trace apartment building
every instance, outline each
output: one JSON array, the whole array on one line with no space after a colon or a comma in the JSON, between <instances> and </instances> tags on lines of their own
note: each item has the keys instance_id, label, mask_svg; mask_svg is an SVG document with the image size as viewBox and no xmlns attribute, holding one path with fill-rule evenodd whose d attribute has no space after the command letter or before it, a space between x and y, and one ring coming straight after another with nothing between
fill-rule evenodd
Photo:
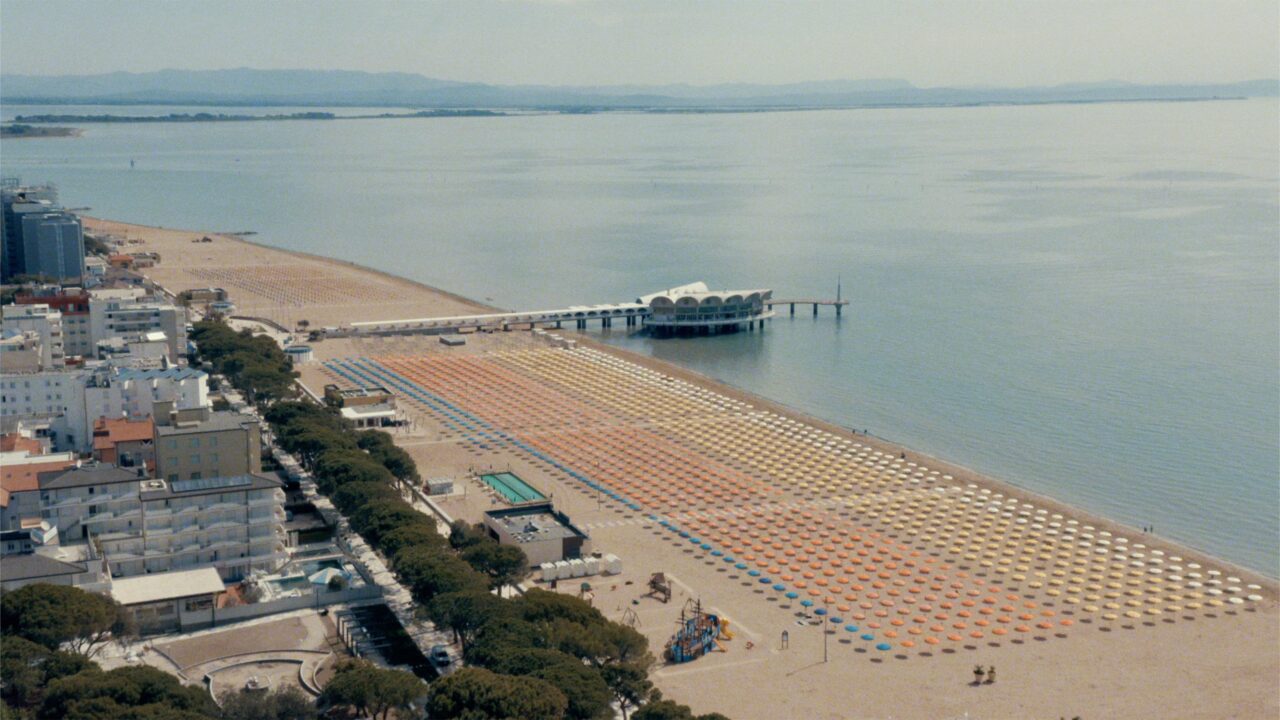
<instances>
[{"instance_id":1,"label":"apartment building","mask_svg":"<svg viewBox=\"0 0 1280 720\"><path fill-rule=\"evenodd\" d=\"M233 412L211 412L206 408L187 412L161 413L158 407L155 415L156 429L156 476L168 481L197 480L204 478L228 477L261 473L261 439L259 422L252 416Z\"/></svg>"},{"instance_id":2,"label":"apartment building","mask_svg":"<svg viewBox=\"0 0 1280 720\"><path fill-rule=\"evenodd\" d=\"M41 370L56 370L65 367L65 350L62 313L44 304L5 305L3 312L3 331L21 333L32 332L39 336L41 349ZM6 368L6 372L12 371Z\"/></svg>"},{"instance_id":3,"label":"apartment building","mask_svg":"<svg viewBox=\"0 0 1280 720\"><path fill-rule=\"evenodd\" d=\"M40 285L19 293L14 297L17 305L45 305L62 313L62 321L64 337L64 352L69 356L93 357L94 353L94 343L90 335L89 320L89 293L78 287L63 288L57 285Z\"/></svg>"},{"instance_id":4,"label":"apartment building","mask_svg":"<svg viewBox=\"0 0 1280 720\"><path fill-rule=\"evenodd\" d=\"M101 552L113 577L129 576L211 566L226 580L240 579L253 570L274 571L287 558L283 482L260 474L168 481L147 478L144 468L128 469L102 464L92 464L39 475L38 492L39 518L55 530L62 544L93 543ZM5 512L1 522L20 527L24 521L16 512ZM21 512L30 513L30 501L23 497Z\"/></svg>"},{"instance_id":5,"label":"apartment building","mask_svg":"<svg viewBox=\"0 0 1280 720\"><path fill-rule=\"evenodd\" d=\"M112 365L98 365L93 367L68 369L55 372L0 374L0 418L10 423L19 420L48 421L57 448L85 453L92 451L92 431L94 422L100 418L121 418L138 419L154 415L167 417L172 410L186 411L209 406L206 372L187 368L118 368Z\"/></svg>"},{"instance_id":6,"label":"apartment building","mask_svg":"<svg viewBox=\"0 0 1280 720\"><path fill-rule=\"evenodd\" d=\"M186 313L184 308L172 304L166 300L149 295L143 289L124 289L90 290L89 315L90 336L95 348L99 341L119 336L132 337L156 331L164 333L168 344L170 361L176 362L186 354Z\"/></svg>"}]
</instances>

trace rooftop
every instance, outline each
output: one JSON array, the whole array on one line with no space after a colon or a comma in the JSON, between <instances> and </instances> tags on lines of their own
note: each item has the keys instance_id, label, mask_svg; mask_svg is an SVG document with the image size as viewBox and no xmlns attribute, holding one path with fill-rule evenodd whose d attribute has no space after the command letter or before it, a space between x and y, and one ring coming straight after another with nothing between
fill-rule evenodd
<instances>
[{"instance_id":1,"label":"rooftop","mask_svg":"<svg viewBox=\"0 0 1280 720\"><path fill-rule=\"evenodd\" d=\"M389 417L394 417L396 411L393 405L386 403L380 403L369 405L347 406L341 408L341 414L343 418L352 420L368 418Z\"/></svg>"},{"instance_id":2,"label":"rooftop","mask_svg":"<svg viewBox=\"0 0 1280 720\"><path fill-rule=\"evenodd\" d=\"M484 514L490 522L503 528L519 543L539 542L574 537L588 537L577 528L561 513L554 510L550 503L536 504L488 511Z\"/></svg>"},{"instance_id":3,"label":"rooftop","mask_svg":"<svg viewBox=\"0 0 1280 720\"><path fill-rule=\"evenodd\" d=\"M257 425L258 421L253 416L227 411L210 412L206 420L195 422L184 422L179 425L157 425L156 432L158 437L223 431L239 429L249 425Z\"/></svg>"},{"instance_id":4,"label":"rooftop","mask_svg":"<svg viewBox=\"0 0 1280 720\"><path fill-rule=\"evenodd\" d=\"M204 371L187 367L172 367L161 369L148 369L120 368L118 375L120 380L153 380L158 379L177 380L198 379L208 377Z\"/></svg>"},{"instance_id":5,"label":"rooftop","mask_svg":"<svg viewBox=\"0 0 1280 720\"><path fill-rule=\"evenodd\" d=\"M140 476L137 470L120 468L109 464L93 463L65 470L45 472L39 474L39 486L40 490L55 489L62 489L119 483L139 480Z\"/></svg>"},{"instance_id":6,"label":"rooftop","mask_svg":"<svg viewBox=\"0 0 1280 720\"><path fill-rule=\"evenodd\" d=\"M234 476L167 481L157 479L147 480L142 487L141 500L146 501L192 497L232 491L237 492L270 489L281 489L285 486L281 480L264 475L246 474Z\"/></svg>"},{"instance_id":7,"label":"rooftop","mask_svg":"<svg viewBox=\"0 0 1280 720\"><path fill-rule=\"evenodd\" d=\"M224 592L225 587L216 569L211 566L192 570L144 575L113 580L111 594L117 601L126 606L150 603Z\"/></svg>"},{"instance_id":8,"label":"rooftop","mask_svg":"<svg viewBox=\"0 0 1280 720\"><path fill-rule=\"evenodd\" d=\"M671 302L675 302L683 298L687 298L700 302L710 299L722 301L727 298L735 296L746 298L752 295L758 295L762 296L771 295L772 290L763 288L711 291L704 282L699 281L665 290L640 297L637 302L646 305L651 305L655 299L663 298Z\"/></svg>"},{"instance_id":9,"label":"rooftop","mask_svg":"<svg viewBox=\"0 0 1280 720\"><path fill-rule=\"evenodd\" d=\"M95 450L108 449L118 443L136 441L148 441L153 439L154 433L154 424L150 418L134 421L124 418L112 419L100 418L94 423L93 438L93 446Z\"/></svg>"},{"instance_id":10,"label":"rooftop","mask_svg":"<svg viewBox=\"0 0 1280 720\"><path fill-rule=\"evenodd\" d=\"M7 583L22 580L33 580L88 572L88 567L84 564L64 561L42 553L37 552L6 555L4 559L4 579Z\"/></svg>"}]
</instances>

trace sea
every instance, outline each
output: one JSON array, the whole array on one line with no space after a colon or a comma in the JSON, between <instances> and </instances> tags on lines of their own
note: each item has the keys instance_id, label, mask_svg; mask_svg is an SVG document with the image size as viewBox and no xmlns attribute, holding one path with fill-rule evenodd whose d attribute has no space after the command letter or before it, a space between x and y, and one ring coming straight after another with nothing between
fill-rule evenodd
<instances>
[{"instance_id":1,"label":"sea","mask_svg":"<svg viewBox=\"0 0 1280 720\"><path fill-rule=\"evenodd\" d=\"M506 117L87 125L80 138L6 140L0 144L1 174L58 185L63 204L127 222L216 231L253 231L258 242L350 260L514 310L631 300L652 291L701 279L714 288L771 287L776 296L848 299L845 314L781 306L764 332L661 341L620 328L588 331L611 344L668 360L840 425L885 438L1264 572L1280 576L1280 103L1273 99L733 113L524 114ZM8 106L0 114L246 112L244 108ZM280 113L314 108L269 108L247 112Z\"/></svg>"}]
</instances>

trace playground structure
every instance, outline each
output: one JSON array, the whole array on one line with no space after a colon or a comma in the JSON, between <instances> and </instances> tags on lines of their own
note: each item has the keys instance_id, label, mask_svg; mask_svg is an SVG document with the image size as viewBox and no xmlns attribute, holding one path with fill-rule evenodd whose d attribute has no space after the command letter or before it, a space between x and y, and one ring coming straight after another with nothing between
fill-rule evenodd
<instances>
[{"instance_id":1,"label":"playground structure","mask_svg":"<svg viewBox=\"0 0 1280 720\"><path fill-rule=\"evenodd\" d=\"M725 652L721 640L731 640L733 636L728 630L728 621L722 619L716 614L703 612L700 601L690 599L682 610L676 633L666 644L663 657L670 663L677 664L692 661L712 651Z\"/></svg>"},{"instance_id":2,"label":"playground structure","mask_svg":"<svg viewBox=\"0 0 1280 720\"><path fill-rule=\"evenodd\" d=\"M672 596L672 592L670 584L666 579L664 573L659 572L651 575L648 584L649 590L646 594L647 597L653 597L659 600L664 604L669 603Z\"/></svg>"}]
</instances>

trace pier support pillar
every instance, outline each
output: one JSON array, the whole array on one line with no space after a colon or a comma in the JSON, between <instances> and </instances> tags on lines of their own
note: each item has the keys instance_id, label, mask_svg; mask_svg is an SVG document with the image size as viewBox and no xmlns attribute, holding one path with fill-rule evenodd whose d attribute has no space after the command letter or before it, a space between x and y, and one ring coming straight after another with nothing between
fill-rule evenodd
<instances>
[{"instance_id":1,"label":"pier support pillar","mask_svg":"<svg viewBox=\"0 0 1280 720\"><path fill-rule=\"evenodd\" d=\"M562 321L556 321L555 326L556 329L561 329L562 327Z\"/></svg>"},{"instance_id":2,"label":"pier support pillar","mask_svg":"<svg viewBox=\"0 0 1280 720\"><path fill-rule=\"evenodd\" d=\"M795 315L795 304L793 303L791 304L790 305L790 315L793 316Z\"/></svg>"},{"instance_id":3,"label":"pier support pillar","mask_svg":"<svg viewBox=\"0 0 1280 720\"><path fill-rule=\"evenodd\" d=\"M842 313L842 306L838 304L836 305L835 306L835 313L837 317L840 317Z\"/></svg>"},{"instance_id":4,"label":"pier support pillar","mask_svg":"<svg viewBox=\"0 0 1280 720\"><path fill-rule=\"evenodd\" d=\"M814 317L817 317L818 313L818 304L814 303L812 308Z\"/></svg>"}]
</instances>

